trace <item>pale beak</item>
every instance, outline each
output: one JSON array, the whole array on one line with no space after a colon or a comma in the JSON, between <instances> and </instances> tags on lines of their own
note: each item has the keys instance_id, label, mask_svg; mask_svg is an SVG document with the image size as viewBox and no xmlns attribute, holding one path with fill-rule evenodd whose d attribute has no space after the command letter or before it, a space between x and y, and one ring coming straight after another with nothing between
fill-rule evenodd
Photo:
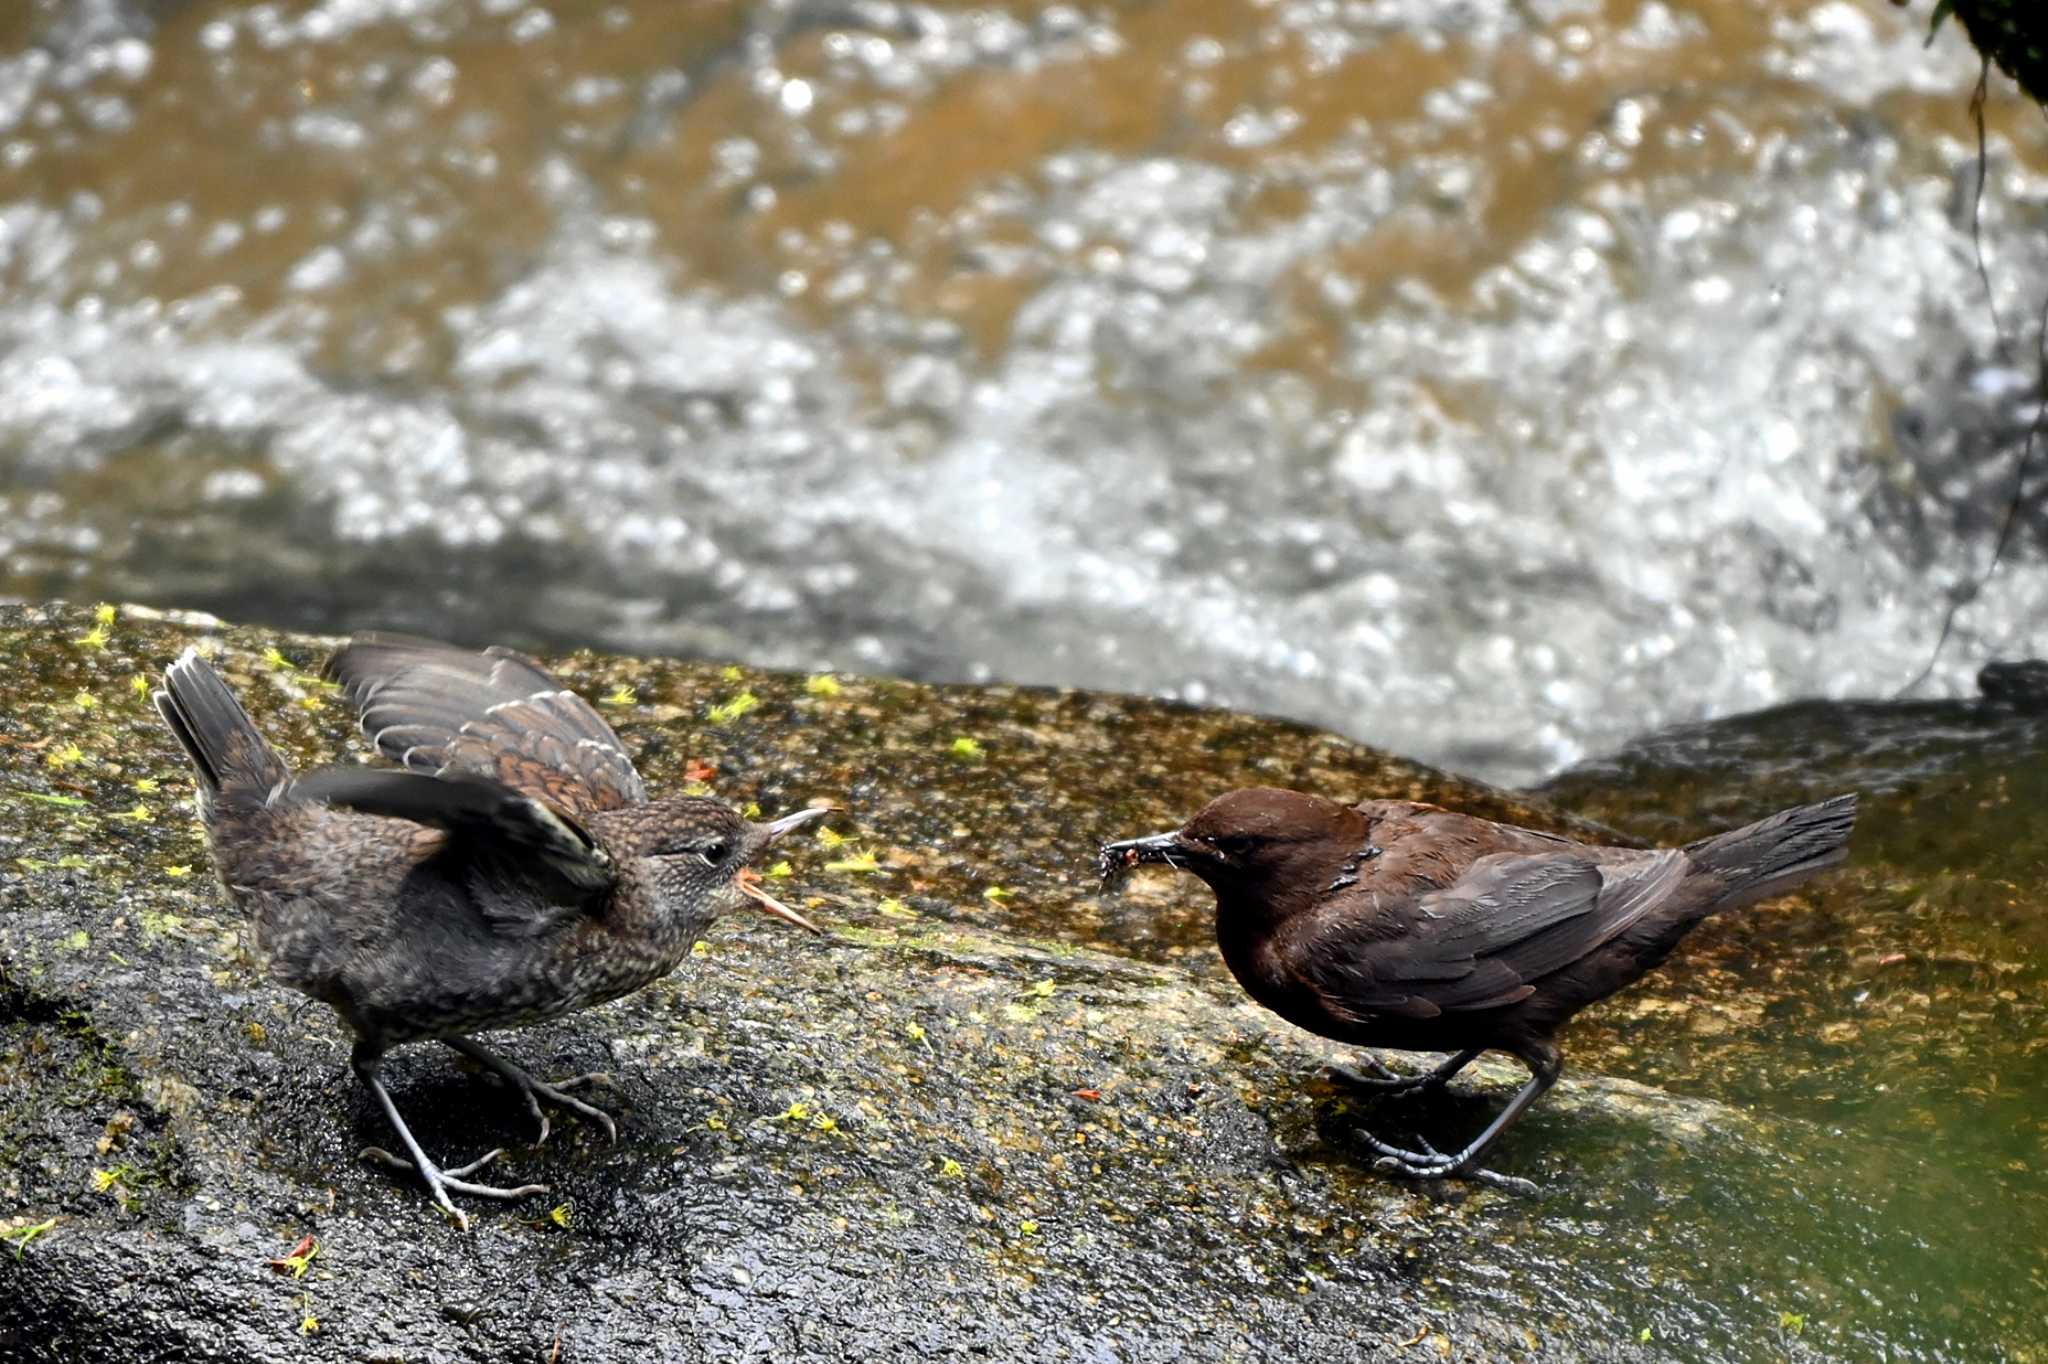
<instances>
[{"instance_id":1,"label":"pale beak","mask_svg":"<svg viewBox=\"0 0 2048 1364\"><path fill-rule=\"evenodd\" d=\"M841 812L838 807L828 805L802 809L791 813L760 827L765 835L764 846L772 844L786 834L827 816Z\"/></svg>"},{"instance_id":2,"label":"pale beak","mask_svg":"<svg viewBox=\"0 0 2048 1364\"><path fill-rule=\"evenodd\" d=\"M821 936L824 931L797 911L778 900L768 892L758 873L750 867L742 869L736 880L737 888L757 905L763 912ZM759 849L765 849L790 832L840 811L837 807L822 806L798 810L766 824L755 826L760 838Z\"/></svg>"},{"instance_id":3,"label":"pale beak","mask_svg":"<svg viewBox=\"0 0 2048 1364\"><path fill-rule=\"evenodd\" d=\"M742 868L736 880L737 888L766 913L802 928L814 934L823 935L823 930L792 908L773 897L762 883L759 873L750 868Z\"/></svg>"}]
</instances>

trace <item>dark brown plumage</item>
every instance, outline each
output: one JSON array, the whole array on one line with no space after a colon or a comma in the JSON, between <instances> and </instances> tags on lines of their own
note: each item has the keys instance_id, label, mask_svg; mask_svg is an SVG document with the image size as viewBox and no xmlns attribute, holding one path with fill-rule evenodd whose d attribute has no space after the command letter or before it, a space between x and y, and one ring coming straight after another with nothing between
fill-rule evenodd
<instances>
[{"instance_id":1,"label":"dark brown plumage","mask_svg":"<svg viewBox=\"0 0 2048 1364\"><path fill-rule=\"evenodd\" d=\"M565 1092L575 1081L546 1085L472 1039L472 1032L535 1022L620 997L672 971L720 912L746 902L817 931L762 889L748 865L782 833L830 812L816 808L757 825L715 799L649 797L629 757L598 712L527 659L501 648L475 653L397 636L360 635L334 657L328 671L357 706L376 749L403 769L337 766L295 778L212 668L189 649L166 673L155 704L196 767L199 809L222 883L252 921L256 946L274 978L332 1006L357 1037L351 1063L384 1111L410 1160L372 1148L365 1154L419 1173L442 1208L462 1223L448 1192L512 1199L546 1190L538 1185L504 1189L466 1181L500 1151L450 1171L435 1166L420 1149L376 1073L384 1052L407 1041L438 1040L490 1067L518 1089L547 1138L542 1102L574 1110L616 1135L610 1116Z\"/></svg>"},{"instance_id":2,"label":"dark brown plumage","mask_svg":"<svg viewBox=\"0 0 2048 1364\"><path fill-rule=\"evenodd\" d=\"M1382 1090L1439 1086L1484 1050L1505 1050L1523 1061L1533 1077L1480 1136L1459 1152L1410 1151L1370 1139L1386 1171L1421 1179L1463 1174L1521 1186L1477 1168L1478 1156L1556 1079L1562 1062L1555 1035L1576 1012L1630 984L1663 960L1687 932L1710 913L1767 898L1841 862L1856 810L1853 794L1791 810L1680 849L1642 850L1586 844L1413 802L1369 801L1354 806L1285 790L1254 788L1223 795L1174 832L1104 845L1100 859L1105 878L1140 862L1161 862L1198 875L1217 893L1217 941L1234 976L1258 1002L1310 1032L1363 1046L1454 1053L1446 1063L1420 1077L1396 1077L1372 1061L1376 1076L1351 1078Z\"/></svg>"}]
</instances>

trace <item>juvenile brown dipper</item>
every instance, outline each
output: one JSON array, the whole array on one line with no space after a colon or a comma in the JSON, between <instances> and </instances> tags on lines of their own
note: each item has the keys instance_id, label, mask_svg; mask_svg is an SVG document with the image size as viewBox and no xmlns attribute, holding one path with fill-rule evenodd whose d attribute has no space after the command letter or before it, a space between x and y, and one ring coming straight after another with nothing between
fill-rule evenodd
<instances>
[{"instance_id":1,"label":"juvenile brown dipper","mask_svg":"<svg viewBox=\"0 0 2048 1364\"><path fill-rule=\"evenodd\" d=\"M1556 1034L1574 1014L1641 978L1707 915L1776 895L1843 860L1857 805L1853 794L1794 809L1678 849L1642 850L1587 844L1414 802L1370 800L1354 806L1291 791L1255 787L1220 796L1177 831L1103 845L1099 863L1106 881L1137 862L1162 862L1200 877L1216 892L1218 945L1234 976L1258 1002L1308 1031L1358 1045L1455 1054L1423 1076L1397 1077L1370 1058L1371 1077L1345 1073L1353 1082L1390 1092L1439 1087L1486 1049L1504 1050L1522 1060L1532 1077L1476 1139L1459 1151L1407 1150L1366 1136L1382 1171L1414 1178L1471 1177L1529 1192L1535 1186L1478 1169L1479 1156L1556 1080L1562 1064Z\"/></svg>"},{"instance_id":2,"label":"juvenile brown dipper","mask_svg":"<svg viewBox=\"0 0 2048 1364\"><path fill-rule=\"evenodd\" d=\"M831 811L812 808L756 825L716 799L651 798L616 736L593 708L526 658L499 647L476 653L398 636L362 634L340 650L327 669L358 708L374 747L404 770L336 766L295 778L215 671L191 649L168 669L154 703L196 768L199 808L222 884L253 922L255 943L275 979L332 1006L356 1036L351 1065L382 1108L411 1160L371 1147L364 1155L419 1174L447 1215L466 1228L448 1193L514 1199L547 1191L541 1184L502 1189L466 1180L503 1151L445 1171L425 1156L377 1074L383 1054L400 1043L435 1039L489 1067L520 1092L544 1142L550 1128L540 1102L573 1110L617 1135L610 1116L564 1091L592 1076L547 1085L476 1042L471 1033L543 1020L623 996L672 971L720 912L747 902L816 933L817 929L764 891L748 864L780 836Z\"/></svg>"}]
</instances>

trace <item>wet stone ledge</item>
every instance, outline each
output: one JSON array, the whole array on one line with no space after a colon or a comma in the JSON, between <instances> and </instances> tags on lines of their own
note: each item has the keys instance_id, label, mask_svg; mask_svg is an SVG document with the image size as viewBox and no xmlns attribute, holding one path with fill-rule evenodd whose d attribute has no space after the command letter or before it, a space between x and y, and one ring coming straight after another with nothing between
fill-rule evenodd
<instances>
[{"instance_id":1,"label":"wet stone ledge","mask_svg":"<svg viewBox=\"0 0 2048 1364\"><path fill-rule=\"evenodd\" d=\"M1776 1253L1741 1215L1712 1216L1665 1240L1617 1234L1680 1207L1723 1208L1816 1142L1801 1124L1574 1071L1501 1154L1552 1192L1532 1201L1459 1185L1429 1191L1380 1179L1354 1140L1359 1128L1411 1121L1397 1102L1366 1109L1317 1076L1336 1051L1252 1007L1221 975L1201 940L1206 898L1160 878L1105 900L1089 876L1094 839L1171 825L1213 792L1252 781L1445 800L1500 817L1563 827L1565 818L1296 725L1127 698L1008 688L943 687L587 656L549 661L612 719L655 788L699 787L769 812L828 797L852 812L835 837L793 849L775 884L832 930L814 941L767 922L722 922L680 973L621 1002L501 1039L509 1054L542 1074L608 1070L619 1143L567 1118L540 1150L511 1096L441 1047L396 1052L386 1074L426 1148L452 1161L505 1145L500 1177L549 1183L552 1195L510 1207L476 1206L470 1234L445 1224L419 1189L356 1159L387 1133L347 1071L344 1036L326 1011L264 981L204 860L182 761L146 703L148 681L189 642L208 652L296 764L362 751L343 703L314 679L331 642L125 608L0 609L0 1233L0 1358L32 1360L1404 1359L1825 1358L1830 1346L1705 1276L1765 1274ZM1475 1084L1414 1118L1442 1136L1475 1126L1519 1072L1482 1064ZM1854 1172L1834 1171L1809 1198L1854 1197Z\"/></svg>"}]
</instances>

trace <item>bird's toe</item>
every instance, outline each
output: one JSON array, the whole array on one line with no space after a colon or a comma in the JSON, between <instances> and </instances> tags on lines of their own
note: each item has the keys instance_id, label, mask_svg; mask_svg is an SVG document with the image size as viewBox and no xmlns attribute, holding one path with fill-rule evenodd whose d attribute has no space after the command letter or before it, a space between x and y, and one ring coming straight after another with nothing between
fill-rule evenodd
<instances>
[{"instance_id":1,"label":"bird's toe","mask_svg":"<svg viewBox=\"0 0 2048 1364\"><path fill-rule=\"evenodd\" d=\"M1434 1151L1423 1144L1433 1159L1421 1159L1387 1155L1379 1158L1373 1167L1379 1172L1401 1178L1431 1182L1454 1179L1475 1183L1517 1195L1531 1197L1541 1194L1540 1186L1525 1178L1507 1175L1477 1166L1459 1168L1455 1159Z\"/></svg>"},{"instance_id":2,"label":"bird's toe","mask_svg":"<svg viewBox=\"0 0 2048 1364\"><path fill-rule=\"evenodd\" d=\"M609 1072L598 1071L576 1075L552 1082L552 1087L558 1090L567 1090L586 1086L610 1088L614 1082Z\"/></svg>"},{"instance_id":3,"label":"bird's toe","mask_svg":"<svg viewBox=\"0 0 2048 1364\"><path fill-rule=\"evenodd\" d=\"M443 1176L449 1178L463 1178L483 1168L504 1154L504 1148L494 1148L475 1160L465 1165L442 1171Z\"/></svg>"},{"instance_id":4,"label":"bird's toe","mask_svg":"<svg viewBox=\"0 0 2048 1364\"><path fill-rule=\"evenodd\" d=\"M544 1184L529 1184L513 1187L494 1186L474 1183L459 1179L444 1177L442 1183L446 1188L469 1196L488 1198L503 1201L513 1201L549 1192L549 1186Z\"/></svg>"}]
</instances>

